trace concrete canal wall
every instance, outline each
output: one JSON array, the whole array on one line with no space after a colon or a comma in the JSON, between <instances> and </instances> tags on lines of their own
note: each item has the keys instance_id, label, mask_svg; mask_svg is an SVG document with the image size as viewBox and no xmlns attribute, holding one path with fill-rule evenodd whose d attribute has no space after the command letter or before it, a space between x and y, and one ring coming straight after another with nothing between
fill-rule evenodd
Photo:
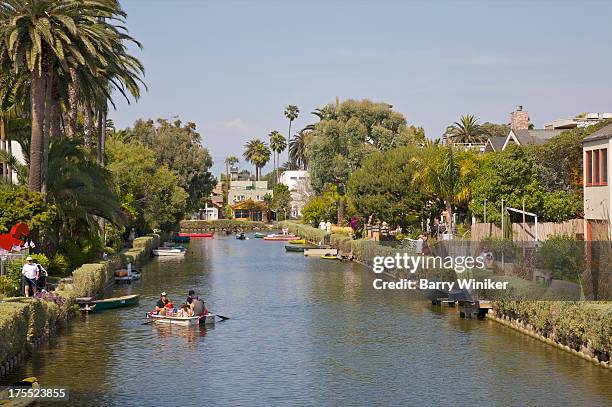
<instances>
[{"instance_id":1,"label":"concrete canal wall","mask_svg":"<svg viewBox=\"0 0 612 407\"><path fill-rule=\"evenodd\" d=\"M140 265L149 258L152 250L160 245L160 235L150 235L134 239L133 247L98 263L85 264L72 272L72 283L65 284L63 289L54 292L64 299L61 305L54 302L23 297L7 298L0 301L0 376L8 374L12 371L28 356L31 351L47 341L50 336L54 334L58 326L66 322L71 318L74 299L78 297L94 296L106 289L113 280L114 272L126 266L129 261L136 266Z\"/></svg>"},{"instance_id":2,"label":"concrete canal wall","mask_svg":"<svg viewBox=\"0 0 612 407\"><path fill-rule=\"evenodd\" d=\"M533 301L492 301L493 309L487 317L511 328L590 361L612 370L612 302ZM324 242L336 248L341 252L349 255L353 260L370 267L374 256L394 256L397 249L368 240L353 240L346 235L330 234L313 227L288 221L279 223L279 227L288 228L290 232L298 235L314 243ZM385 274L397 279L407 277L394 272Z\"/></svg>"}]
</instances>

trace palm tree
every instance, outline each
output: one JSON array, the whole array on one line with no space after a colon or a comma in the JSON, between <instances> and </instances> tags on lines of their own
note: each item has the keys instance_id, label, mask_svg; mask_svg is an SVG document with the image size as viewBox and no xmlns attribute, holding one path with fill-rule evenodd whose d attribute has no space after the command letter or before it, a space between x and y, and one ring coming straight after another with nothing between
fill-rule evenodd
<instances>
[{"instance_id":1,"label":"palm tree","mask_svg":"<svg viewBox=\"0 0 612 407\"><path fill-rule=\"evenodd\" d=\"M76 109L75 98L58 95L71 83L75 88L74 77L89 84L85 88L90 93L103 87L104 81L109 82L123 94L128 91L137 97L139 76L142 72L142 67L137 60L129 55L124 42L134 40L125 33L122 25L125 15L116 0L81 1L77 0L35 0L26 2L19 0L5 0L0 7L0 68L18 73L27 73L30 78L30 109L31 127L29 188L39 192L45 182L46 166L49 149L50 133L59 129L60 103L63 98L70 109ZM110 88L101 91L110 99Z\"/></svg>"},{"instance_id":2,"label":"palm tree","mask_svg":"<svg viewBox=\"0 0 612 407\"><path fill-rule=\"evenodd\" d=\"M289 123L288 138L291 139L291 131L292 121L298 118L299 114L299 108L295 105L288 105L285 109L284 113L285 117L289 120Z\"/></svg>"},{"instance_id":3,"label":"palm tree","mask_svg":"<svg viewBox=\"0 0 612 407\"><path fill-rule=\"evenodd\" d=\"M232 167L239 162L238 158L234 156L230 156L225 159L226 168L225 189L226 191L225 196L225 200L227 200L227 197L230 185L230 168Z\"/></svg>"},{"instance_id":4,"label":"palm tree","mask_svg":"<svg viewBox=\"0 0 612 407\"><path fill-rule=\"evenodd\" d=\"M475 115L466 115L461 117L459 121L448 127L445 134L452 143L475 143L484 142L488 134L486 129L479 124L478 123L478 119L473 116Z\"/></svg>"},{"instance_id":5,"label":"palm tree","mask_svg":"<svg viewBox=\"0 0 612 407\"><path fill-rule=\"evenodd\" d=\"M308 141L312 136L312 132L307 130L302 130L291 139L289 143L289 160L292 164L305 170L307 170L308 164L306 149L306 145Z\"/></svg>"},{"instance_id":6,"label":"palm tree","mask_svg":"<svg viewBox=\"0 0 612 407\"><path fill-rule=\"evenodd\" d=\"M274 130L269 134L270 142L270 147L274 154L274 169L276 173L276 181L278 182L279 177L280 155L287 147L287 143L285 137L278 131Z\"/></svg>"},{"instance_id":7,"label":"palm tree","mask_svg":"<svg viewBox=\"0 0 612 407\"><path fill-rule=\"evenodd\" d=\"M266 143L259 139L255 139L248 141L245 145L245 150L243 154L244 158L249 162L256 166L256 180L259 180L260 172L261 168L268 163L270 158L271 152Z\"/></svg>"},{"instance_id":8,"label":"palm tree","mask_svg":"<svg viewBox=\"0 0 612 407\"><path fill-rule=\"evenodd\" d=\"M461 192L460 175L460 169L452 147L444 147L433 144L422 148L419 155L412 160L415 164L417 169L413 178L413 182L417 188L421 188L433 195L441 198L446 208L446 222L449 232L451 231L452 223L453 204L457 202L457 195Z\"/></svg>"}]
</instances>

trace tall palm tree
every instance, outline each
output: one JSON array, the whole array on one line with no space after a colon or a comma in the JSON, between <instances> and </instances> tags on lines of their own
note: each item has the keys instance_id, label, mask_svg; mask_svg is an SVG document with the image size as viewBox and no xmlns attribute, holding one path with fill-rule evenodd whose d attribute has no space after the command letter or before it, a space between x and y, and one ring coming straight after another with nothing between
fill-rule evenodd
<instances>
[{"instance_id":1,"label":"tall palm tree","mask_svg":"<svg viewBox=\"0 0 612 407\"><path fill-rule=\"evenodd\" d=\"M444 204L446 209L446 221L447 227L452 228L453 206L457 201L457 197L461 192L461 185L460 168L455 156L452 146L444 147L433 144L420 149L420 154L412 159L416 166L416 170L413 178L413 182L417 188L421 188L435 196L440 197Z\"/></svg>"},{"instance_id":2,"label":"tall palm tree","mask_svg":"<svg viewBox=\"0 0 612 407\"><path fill-rule=\"evenodd\" d=\"M303 129L290 140L289 145L289 159L290 163L302 169L307 170L308 166L308 161L306 151L306 145L308 141L312 135L312 131L305 130Z\"/></svg>"},{"instance_id":3,"label":"tall palm tree","mask_svg":"<svg viewBox=\"0 0 612 407\"><path fill-rule=\"evenodd\" d=\"M98 90L105 81L111 82L124 96L126 90L134 95L134 89L138 87L138 77L143 72L137 60L129 55L124 41L132 41L121 25L125 16L116 0L83 1L79 0L5 0L0 6L0 68L13 70L18 73L27 73L30 77L30 107L31 127L29 188L40 192L45 179L50 129L58 129L60 96L54 97L53 86L64 89L57 77L63 77L62 82L75 84L73 78L86 79ZM110 89L104 92L110 100Z\"/></svg>"},{"instance_id":4,"label":"tall palm tree","mask_svg":"<svg viewBox=\"0 0 612 407\"><path fill-rule=\"evenodd\" d=\"M487 130L478 123L478 119L469 114L461 117L459 122L455 122L450 126L447 129L445 134L452 143L475 143L484 142L488 134Z\"/></svg>"},{"instance_id":5,"label":"tall palm tree","mask_svg":"<svg viewBox=\"0 0 612 407\"><path fill-rule=\"evenodd\" d=\"M287 142L284 136L278 131L274 130L269 134L270 142L270 147L274 154L274 169L276 173L276 180L278 183L279 177L280 155L287 147Z\"/></svg>"},{"instance_id":6,"label":"tall palm tree","mask_svg":"<svg viewBox=\"0 0 612 407\"><path fill-rule=\"evenodd\" d=\"M284 113L285 116L289 121L288 139L291 139L291 132L292 122L299 117L299 110L298 106L294 105L289 105L285 108Z\"/></svg>"},{"instance_id":7,"label":"tall palm tree","mask_svg":"<svg viewBox=\"0 0 612 407\"><path fill-rule=\"evenodd\" d=\"M238 158L234 156L230 156L225 159L226 169L225 187L226 191L225 196L225 200L227 200L227 197L230 186L230 168L232 167L239 162Z\"/></svg>"},{"instance_id":8,"label":"tall palm tree","mask_svg":"<svg viewBox=\"0 0 612 407\"><path fill-rule=\"evenodd\" d=\"M244 158L249 162L256 166L256 180L259 180L261 168L265 166L269 162L270 158L271 152L266 143L259 139L252 139L245 144L245 150L243 154Z\"/></svg>"}]
</instances>

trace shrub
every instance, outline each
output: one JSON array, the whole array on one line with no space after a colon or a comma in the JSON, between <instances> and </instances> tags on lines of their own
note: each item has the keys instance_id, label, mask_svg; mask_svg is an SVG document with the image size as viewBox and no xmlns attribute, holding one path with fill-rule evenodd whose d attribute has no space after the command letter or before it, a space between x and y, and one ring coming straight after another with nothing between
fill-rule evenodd
<instances>
[{"instance_id":1,"label":"shrub","mask_svg":"<svg viewBox=\"0 0 612 407\"><path fill-rule=\"evenodd\" d=\"M51 260L49 264L48 271L50 275L59 276L63 277L67 275L70 269L68 260L65 255L61 254L62 253L57 253Z\"/></svg>"},{"instance_id":2,"label":"shrub","mask_svg":"<svg viewBox=\"0 0 612 407\"><path fill-rule=\"evenodd\" d=\"M20 267L15 267L10 264L7 268L7 273L1 276L0 277L0 296L7 296L7 297L19 295L20 291L22 276L21 272Z\"/></svg>"},{"instance_id":3,"label":"shrub","mask_svg":"<svg viewBox=\"0 0 612 407\"><path fill-rule=\"evenodd\" d=\"M43 268L48 269L50 264L49 258L44 254L42 253L35 253L37 254L33 254L29 255L34 259L32 260L37 260L38 262Z\"/></svg>"},{"instance_id":4,"label":"shrub","mask_svg":"<svg viewBox=\"0 0 612 407\"><path fill-rule=\"evenodd\" d=\"M29 308L28 304L7 302L0 303L0 363L4 362L7 358L17 354L21 351L26 341L29 323L28 318Z\"/></svg>"},{"instance_id":5,"label":"shrub","mask_svg":"<svg viewBox=\"0 0 612 407\"><path fill-rule=\"evenodd\" d=\"M574 237L566 235L550 237L542 246L540 250L543 266L550 271L550 275L553 279L570 281L578 283L580 273L583 266L582 255L580 248L577 241Z\"/></svg>"}]
</instances>

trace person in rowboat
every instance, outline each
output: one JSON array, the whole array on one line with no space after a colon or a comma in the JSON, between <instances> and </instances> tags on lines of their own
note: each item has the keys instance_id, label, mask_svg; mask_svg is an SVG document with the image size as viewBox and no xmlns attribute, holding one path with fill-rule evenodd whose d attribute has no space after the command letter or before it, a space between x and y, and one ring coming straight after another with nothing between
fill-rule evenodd
<instances>
[{"instance_id":1,"label":"person in rowboat","mask_svg":"<svg viewBox=\"0 0 612 407\"><path fill-rule=\"evenodd\" d=\"M207 311L203 300L198 297L193 290L189 290L187 299L186 301L189 306L193 312L193 315L197 316L206 315Z\"/></svg>"},{"instance_id":2,"label":"person in rowboat","mask_svg":"<svg viewBox=\"0 0 612 407\"><path fill-rule=\"evenodd\" d=\"M157 302L156 304L155 313L159 315L164 315L165 313L165 306L168 299L167 297L167 293L165 291L160 294L160 298Z\"/></svg>"}]
</instances>

